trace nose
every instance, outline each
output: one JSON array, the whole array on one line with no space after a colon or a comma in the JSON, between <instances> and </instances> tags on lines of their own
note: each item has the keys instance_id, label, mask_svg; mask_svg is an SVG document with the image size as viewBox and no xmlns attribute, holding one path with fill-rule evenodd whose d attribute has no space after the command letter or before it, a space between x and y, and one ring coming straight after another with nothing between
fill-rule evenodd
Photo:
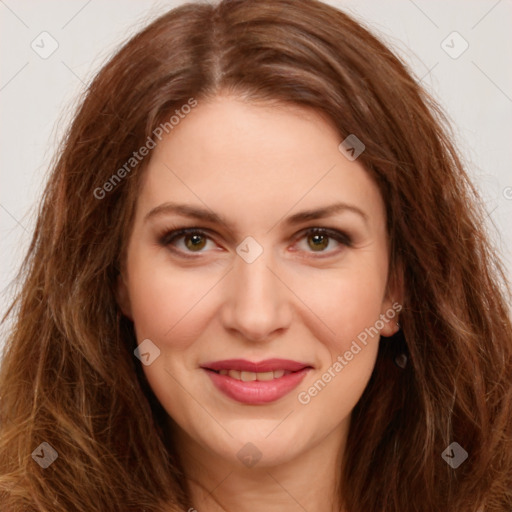
<instances>
[{"instance_id":1,"label":"nose","mask_svg":"<svg viewBox=\"0 0 512 512\"><path fill-rule=\"evenodd\" d=\"M292 317L292 306L290 302L290 291L275 274L279 274L265 250L262 255L250 264L238 256L235 261L233 271L229 273L228 280L226 284L226 299L223 304L221 317L225 328L236 333L239 337L252 341L268 341L287 330L290 325Z\"/></svg>"}]
</instances>

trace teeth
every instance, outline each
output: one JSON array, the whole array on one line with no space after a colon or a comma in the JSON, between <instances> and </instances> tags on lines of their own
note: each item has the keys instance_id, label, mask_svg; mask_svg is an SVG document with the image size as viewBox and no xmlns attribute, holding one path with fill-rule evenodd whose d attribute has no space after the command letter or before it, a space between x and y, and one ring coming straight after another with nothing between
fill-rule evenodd
<instances>
[{"instance_id":1,"label":"teeth","mask_svg":"<svg viewBox=\"0 0 512 512\"><path fill-rule=\"evenodd\" d=\"M219 375L226 375L232 378L246 382L255 381L268 381L280 378L291 373L291 371L280 369L282 370L278 370L266 372L257 372L259 373L245 371L231 370L219 370Z\"/></svg>"},{"instance_id":2,"label":"teeth","mask_svg":"<svg viewBox=\"0 0 512 512\"><path fill-rule=\"evenodd\" d=\"M256 380L261 381L269 381L279 377L278 375L276 376L272 370L268 372L254 373L255 377Z\"/></svg>"}]
</instances>

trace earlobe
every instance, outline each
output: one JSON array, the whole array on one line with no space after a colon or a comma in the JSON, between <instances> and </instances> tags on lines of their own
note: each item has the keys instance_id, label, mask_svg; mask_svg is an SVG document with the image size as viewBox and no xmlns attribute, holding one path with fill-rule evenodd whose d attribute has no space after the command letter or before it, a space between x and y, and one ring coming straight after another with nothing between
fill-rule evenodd
<instances>
[{"instance_id":1,"label":"earlobe","mask_svg":"<svg viewBox=\"0 0 512 512\"><path fill-rule=\"evenodd\" d=\"M123 314L131 320L133 321L131 309L131 305L129 295L128 287L123 274L119 274L117 278L116 289L115 294L117 302Z\"/></svg>"},{"instance_id":2,"label":"earlobe","mask_svg":"<svg viewBox=\"0 0 512 512\"><path fill-rule=\"evenodd\" d=\"M381 336L390 337L396 334L400 330L399 317L399 312L397 308L398 302L394 302L392 306L384 311L381 317L383 320L384 325L380 332Z\"/></svg>"},{"instance_id":3,"label":"earlobe","mask_svg":"<svg viewBox=\"0 0 512 512\"><path fill-rule=\"evenodd\" d=\"M383 309L382 313L385 325L381 331L381 336L390 337L397 333L400 329L400 312L402 311L403 307L404 288L403 275L399 267L389 278L386 296L383 302Z\"/></svg>"}]
</instances>

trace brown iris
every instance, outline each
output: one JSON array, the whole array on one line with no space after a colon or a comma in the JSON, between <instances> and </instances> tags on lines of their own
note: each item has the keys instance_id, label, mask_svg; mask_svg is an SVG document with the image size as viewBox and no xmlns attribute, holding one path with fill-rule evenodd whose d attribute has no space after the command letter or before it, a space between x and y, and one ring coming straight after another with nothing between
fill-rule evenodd
<instances>
[{"instance_id":1,"label":"brown iris","mask_svg":"<svg viewBox=\"0 0 512 512\"><path fill-rule=\"evenodd\" d=\"M206 239L207 238L202 235L198 234L194 234L190 235L185 236L185 244L188 249L193 251L197 250L201 250L205 245L206 243Z\"/></svg>"},{"instance_id":2,"label":"brown iris","mask_svg":"<svg viewBox=\"0 0 512 512\"><path fill-rule=\"evenodd\" d=\"M321 234L314 234L307 237L308 241L308 245L314 250L320 250L325 249L328 245L329 241L329 237L325 235ZM313 241L313 244L310 243L310 241Z\"/></svg>"}]
</instances>

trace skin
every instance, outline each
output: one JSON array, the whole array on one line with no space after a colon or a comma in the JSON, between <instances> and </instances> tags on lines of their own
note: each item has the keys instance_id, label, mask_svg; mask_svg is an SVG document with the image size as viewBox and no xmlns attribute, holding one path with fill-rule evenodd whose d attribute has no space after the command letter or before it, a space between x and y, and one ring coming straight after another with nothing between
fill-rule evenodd
<instances>
[{"instance_id":1,"label":"skin","mask_svg":"<svg viewBox=\"0 0 512 512\"><path fill-rule=\"evenodd\" d=\"M123 313L134 321L138 344L149 337L161 353L144 371L155 394L166 410L190 486L193 507L200 511L267 511L340 510L336 490L351 413L367 385L376 360L379 336L370 337L367 344L308 404L299 403L298 394L309 389L366 328L372 326L402 297L388 286L389 253L384 202L378 188L358 161L350 161L337 149L342 139L328 120L308 108L250 103L232 96L221 96L201 103L155 147L140 190L124 268L118 284L118 300ZM306 362L314 366L297 389L275 402L261 406L237 403L217 390L200 363L240 357L255 362L274 357ZM170 201L205 208L222 216L226 223L214 223L165 212L143 220L153 208ZM341 201L360 209L366 218L350 210L289 226L285 219L301 211L323 207ZM207 228L206 238L196 238L200 249L183 237L166 246L159 243L162 234L183 227ZM304 231L313 227L331 228L350 234L352 247L327 237L322 243ZM236 253L236 248L249 235L263 248L263 253L250 264ZM245 466L236 455L248 441L258 448L262 458L252 467ZM379 330L381 335L390 336L397 331L396 317Z\"/></svg>"}]
</instances>

